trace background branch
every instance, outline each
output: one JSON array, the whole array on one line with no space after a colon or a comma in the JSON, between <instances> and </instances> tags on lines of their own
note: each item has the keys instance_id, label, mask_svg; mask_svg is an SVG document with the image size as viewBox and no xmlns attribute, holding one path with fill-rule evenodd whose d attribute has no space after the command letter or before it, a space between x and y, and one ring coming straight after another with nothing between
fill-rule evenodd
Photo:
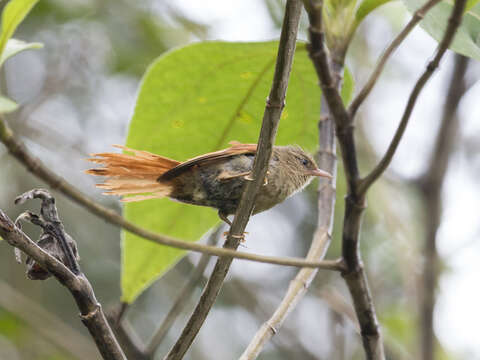
<instances>
[{"instance_id":1,"label":"background branch","mask_svg":"<svg viewBox=\"0 0 480 360\"><path fill-rule=\"evenodd\" d=\"M430 166L417 182L424 200L426 227L426 236L424 246L424 255L422 277L422 293L419 314L421 334L421 359L426 360L433 360L435 356L435 337L433 325L435 302L435 293L440 271L437 247L437 234L441 219L442 209L442 189L453 150L459 125L458 106L467 89L465 76L469 61L465 56L455 55L454 67L451 76L443 108L441 124L429 162Z\"/></svg>"},{"instance_id":2,"label":"background branch","mask_svg":"<svg viewBox=\"0 0 480 360\"><path fill-rule=\"evenodd\" d=\"M288 82L295 51L296 39L302 5L299 0L287 0L285 14L279 43L279 47L272 87L267 102L265 110L252 172L253 180L246 183L245 188L226 241L223 247L237 249L252 211L256 195L263 183L267 171L279 121L284 105ZM195 309L177 342L165 358L170 360L181 359L189 348L215 301L231 264L233 258L219 258L209 280Z\"/></svg>"}]
</instances>

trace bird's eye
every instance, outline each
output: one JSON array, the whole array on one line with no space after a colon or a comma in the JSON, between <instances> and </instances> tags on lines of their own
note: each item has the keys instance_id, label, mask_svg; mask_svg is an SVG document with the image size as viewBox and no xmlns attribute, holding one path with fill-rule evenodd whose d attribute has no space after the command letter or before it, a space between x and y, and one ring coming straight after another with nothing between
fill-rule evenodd
<instances>
[{"instance_id":1,"label":"bird's eye","mask_svg":"<svg viewBox=\"0 0 480 360\"><path fill-rule=\"evenodd\" d=\"M306 166L309 164L309 160L307 159L303 159L301 160L303 165Z\"/></svg>"}]
</instances>

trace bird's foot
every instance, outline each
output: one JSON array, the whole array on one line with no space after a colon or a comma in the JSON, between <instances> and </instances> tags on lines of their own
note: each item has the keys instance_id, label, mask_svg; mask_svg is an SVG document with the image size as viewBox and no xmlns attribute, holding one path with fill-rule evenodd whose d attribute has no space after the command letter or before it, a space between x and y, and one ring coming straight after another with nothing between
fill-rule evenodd
<instances>
[{"instance_id":1,"label":"bird's foot","mask_svg":"<svg viewBox=\"0 0 480 360\"><path fill-rule=\"evenodd\" d=\"M246 232L245 232L241 235L237 235L233 234L231 235L230 236L237 239L240 239L240 242L243 243L247 240L245 240L245 235L250 233ZM227 237L229 234L229 231L225 231L223 234L223 236Z\"/></svg>"}]
</instances>

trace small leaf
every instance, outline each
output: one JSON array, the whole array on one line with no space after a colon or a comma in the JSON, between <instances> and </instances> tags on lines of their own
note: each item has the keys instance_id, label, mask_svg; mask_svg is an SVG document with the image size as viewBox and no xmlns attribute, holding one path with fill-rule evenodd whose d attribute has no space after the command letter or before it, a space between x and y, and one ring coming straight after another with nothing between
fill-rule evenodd
<instances>
[{"instance_id":1,"label":"small leaf","mask_svg":"<svg viewBox=\"0 0 480 360\"><path fill-rule=\"evenodd\" d=\"M13 56L22 51L32 49L38 49L43 47L43 44L38 42L32 43L28 43L21 40L14 39L9 39L3 52L0 56L0 66L2 66L5 61L9 58Z\"/></svg>"},{"instance_id":2,"label":"small leaf","mask_svg":"<svg viewBox=\"0 0 480 360\"><path fill-rule=\"evenodd\" d=\"M18 108L18 104L17 104L12 100L0 95L0 114L13 112L14 111Z\"/></svg>"},{"instance_id":3,"label":"small leaf","mask_svg":"<svg viewBox=\"0 0 480 360\"><path fill-rule=\"evenodd\" d=\"M477 1L468 2L469 9L464 14L462 23L458 29L454 39L449 49L465 56L480 60L480 5ZM453 6L453 1L443 0L430 10L420 24L435 40L440 41L443 37ZM403 0L408 10L413 13L419 7L418 0Z\"/></svg>"},{"instance_id":4,"label":"small leaf","mask_svg":"<svg viewBox=\"0 0 480 360\"><path fill-rule=\"evenodd\" d=\"M148 69L142 81L127 140L127 146L149 151L181 161L208 152L227 147L229 141L257 142L266 100L272 81L279 42L249 43L205 42L187 46L170 52L157 59ZM278 130L277 145L298 144L310 151L314 150L318 141L317 125L320 106L320 92L315 71L307 54L305 44L298 44L289 84L286 104ZM125 217L136 224L156 232L190 241L196 241L220 220L214 209L183 204L165 199L126 204ZM147 286L176 263L186 253L180 250L158 245L125 232L122 249L122 280L123 301L130 302Z\"/></svg>"},{"instance_id":5,"label":"small leaf","mask_svg":"<svg viewBox=\"0 0 480 360\"><path fill-rule=\"evenodd\" d=\"M344 104L346 107L349 103L352 97L354 88L354 81L353 76L349 69L345 66L343 84L341 90L341 96Z\"/></svg>"},{"instance_id":6,"label":"small leaf","mask_svg":"<svg viewBox=\"0 0 480 360\"><path fill-rule=\"evenodd\" d=\"M2 14L2 30L0 36L0 54L3 53L8 40L9 40L15 31L18 26L33 7L39 0L11 0L5 7Z\"/></svg>"},{"instance_id":7,"label":"small leaf","mask_svg":"<svg viewBox=\"0 0 480 360\"><path fill-rule=\"evenodd\" d=\"M355 16L355 18L357 25L361 23L365 17L377 8L386 3L391 1L393 0L364 0L360 5L357 10Z\"/></svg>"}]
</instances>

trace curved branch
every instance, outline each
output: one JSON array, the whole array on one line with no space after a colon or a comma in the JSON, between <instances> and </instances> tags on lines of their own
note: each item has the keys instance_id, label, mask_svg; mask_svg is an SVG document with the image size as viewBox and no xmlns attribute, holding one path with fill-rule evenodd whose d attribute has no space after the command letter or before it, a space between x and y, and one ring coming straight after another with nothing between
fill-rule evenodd
<instances>
[{"instance_id":1,"label":"curved branch","mask_svg":"<svg viewBox=\"0 0 480 360\"><path fill-rule=\"evenodd\" d=\"M258 150L256 154L252 170L253 180L247 183L226 241L224 247L234 249L238 247L254 206L255 197L262 185L266 174L280 118L284 105L286 92L294 54L297 34L302 5L300 0L287 0L285 14L280 39L276 65L273 82L264 113L258 144ZM195 309L178 340L164 359L171 360L177 360L182 358L190 346L214 303L233 260L232 258L219 258L208 282Z\"/></svg>"},{"instance_id":2,"label":"curved branch","mask_svg":"<svg viewBox=\"0 0 480 360\"><path fill-rule=\"evenodd\" d=\"M406 128L412 112L419 95L425 85L439 65L440 61L451 43L456 32L460 24L463 13L463 9L465 8L466 0L456 0L452 12L448 21L448 25L444 35L437 49L434 59L430 61L423 73L416 83L410 95L399 125L393 138L384 156L377 165L365 178L360 181L359 188L359 193L364 194L373 183L379 178L389 165L397 149Z\"/></svg>"},{"instance_id":3,"label":"curved branch","mask_svg":"<svg viewBox=\"0 0 480 360\"><path fill-rule=\"evenodd\" d=\"M130 232L143 238L159 244L186 250L217 256L221 256L286 266L318 268L339 271L342 269L337 261L324 261L320 262L308 261L299 258L266 256L243 252L238 252L230 249L188 242L155 233L140 227L126 220L114 211L107 208L90 199L80 191L50 170L38 159L31 154L26 148L24 144L18 140L3 118L0 117L0 139L12 155L33 174L45 182L53 189L58 191L76 203L82 206L95 215L103 219L109 223L116 225Z\"/></svg>"},{"instance_id":4,"label":"curved branch","mask_svg":"<svg viewBox=\"0 0 480 360\"><path fill-rule=\"evenodd\" d=\"M69 290L74 298L80 311L80 317L94 339L98 349L102 356L106 360L127 360L113 334L104 314L101 306L96 299L94 292L88 280L81 271L77 275L55 257L32 241L26 234L22 232L4 212L0 210L0 235L12 246L21 250L33 259L39 265L57 278L57 280ZM61 226L61 223L55 225Z\"/></svg>"},{"instance_id":5,"label":"curved branch","mask_svg":"<svg viewBox=\"0 0 480 360\"><path fill-rule=\"evenodd\" d=\"M416 10L411 19L403 29L385 50L372 73L364 86L352 102L349 107L348 111L352 119L354 118L359 107L368 96L375 85L385 65L389 58L405 39L408 35L423 18L428 11L435 5L441 1L439 0L430 0L420 8Z\"/></svg>"}]
</instances>

